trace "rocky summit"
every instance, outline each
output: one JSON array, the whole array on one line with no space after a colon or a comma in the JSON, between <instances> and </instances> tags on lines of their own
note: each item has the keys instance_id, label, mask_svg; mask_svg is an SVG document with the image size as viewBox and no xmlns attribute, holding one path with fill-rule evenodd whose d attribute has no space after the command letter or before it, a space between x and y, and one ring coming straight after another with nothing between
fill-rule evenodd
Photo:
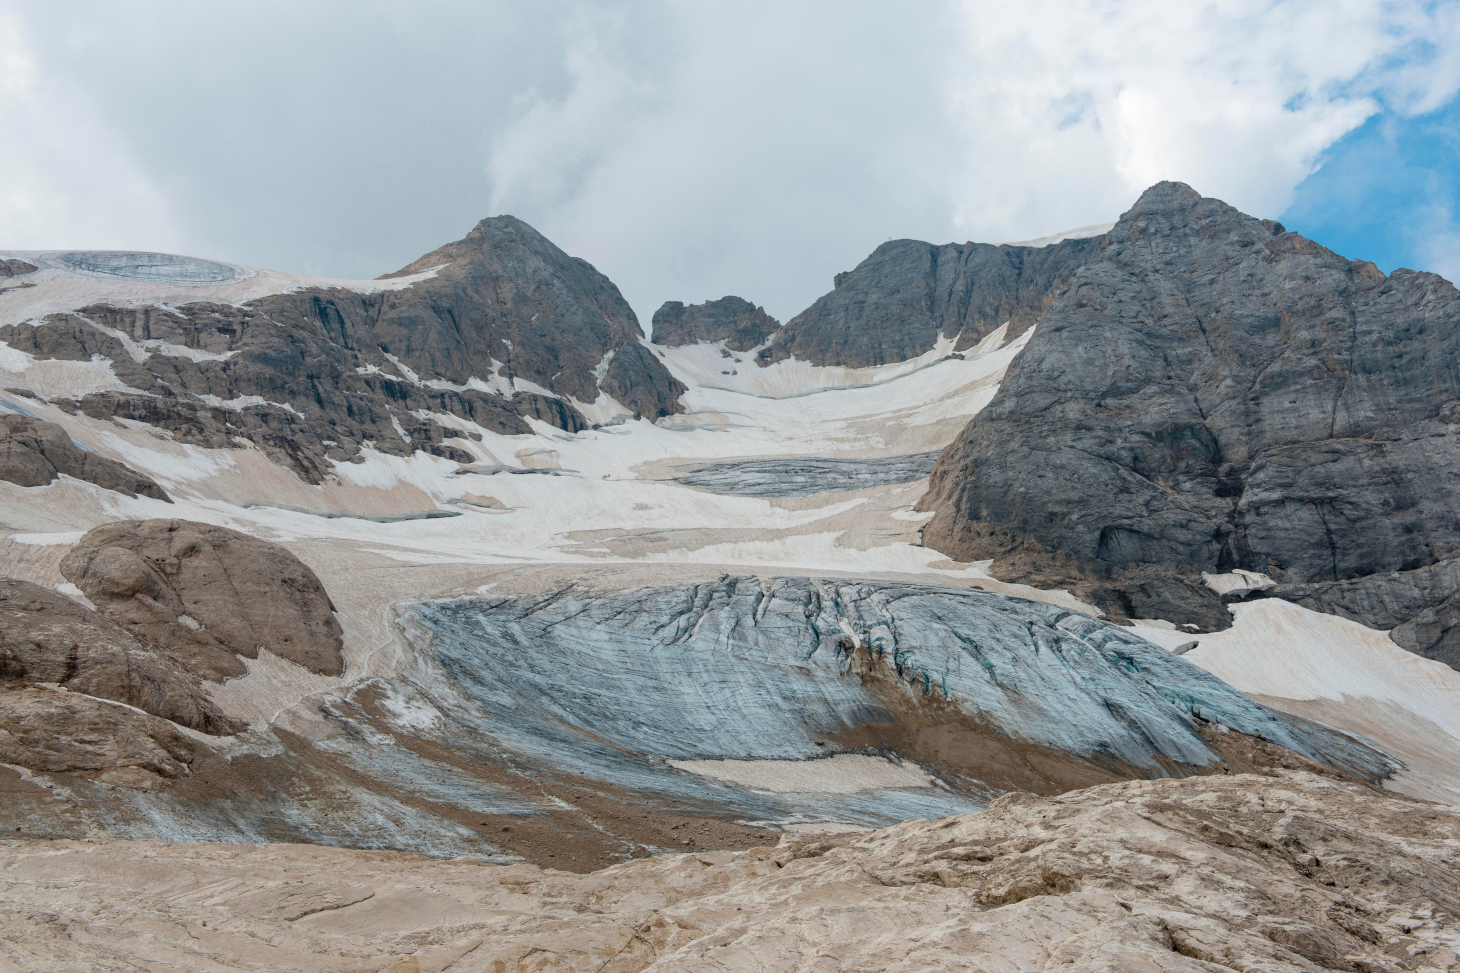
<instances>
[{"instance_id":1,"label":"rocky summit","mask_svg":"<svg viewBox=\"0 0 1460 973\"><path fill-rule=\"evenodd\" d=\"M1401 270L1387 277L1366 261L1345 259L1274 223L1246 216L1179 183L1162 183L1143 194L1072 277L990 403L943 454L922 507L934 512L924 542L962 560L994 559L1004 578L1080 584L1110 613L1224 628L1227 616L1214 592L1200 582L1200 572L1255 571L1274 579L1301 604L1321 604L1368 624L1412 622L1398 605L1415 588L1408 610L1445 613L1455 590L1434 567L1457 555L1457 445L1453 433L1460 292L1437 275ZM1460 664L1444 624L1408 625L1401 645Z\"/></svg>"},{"instance_id":2,"label":"rocky summit","mask_svg":"<svg viewBox=\"0 0 1460 973\"><path fill-rule=\"evenodd\" d=\"M1118 221L1021 243L887 241L784 326L750 299L667 300L644 326L609 279L512 216L495 216L398 271L370 280L333 280L174 254L87 250L0 251L0 851L0 969L561 970L1435 970L1455 968L1460 737L1460 528L1454 524L1457 297L1442 277L1355 261L1175 182L1147 190Z\"/></svg>"}]
</instances>

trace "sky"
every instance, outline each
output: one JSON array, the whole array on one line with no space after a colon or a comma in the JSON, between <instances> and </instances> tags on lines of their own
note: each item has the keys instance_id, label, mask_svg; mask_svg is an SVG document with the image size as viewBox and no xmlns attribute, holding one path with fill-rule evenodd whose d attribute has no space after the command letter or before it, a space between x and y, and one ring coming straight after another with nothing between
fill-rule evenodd
<instances>
[{"instance_id":1,"label":"sky","mask_svg":"<svg viewBox=\"0 0 1460 973\"><path fill-rule=\"evenodd\" d=\"M1150 183L1175 178L1252 214L1276 219L1347 256L1460 277L1460 0L1225 0L1221 3L1090 0L838 2L411 2L44 2L0 0L0 247L154 249L334 277L367 278L398 269L492 215L513 213L618 284L646 326L661 302L742 295L785 321L831 287L831 280L887 239L1014 241L1116 219Z\"/></svg>"}]
</instances>

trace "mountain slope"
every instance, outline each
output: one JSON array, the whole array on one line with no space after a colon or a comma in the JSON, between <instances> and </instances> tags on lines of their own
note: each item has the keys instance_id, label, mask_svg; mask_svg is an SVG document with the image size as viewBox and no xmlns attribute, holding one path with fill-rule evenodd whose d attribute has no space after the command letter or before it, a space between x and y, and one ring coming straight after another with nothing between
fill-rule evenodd
<instances>
[{"instance_id":1,"label":"mountain slope","mask_svg":"<svg viewBox=\"0 0 1460 973\"><path fill-rule=\"evenodd\" d=\"M910 360L930 351L941 337L956 339L955 351L971 348L1000 325L1009 324L1008 338L1013 339L1037 321L1069 278L1100 247L1101 237L1068 240L1042 247L972 243L937 246L909 239L884 243L852 271L836 276L835 288L776 332L758 360L767 365L792 357L811 364L864 368Z\"/></svg>"},{"instance_id":2,"label":"mountain slope","mask_svg":"<svg viewBox=\"0 0 1460 973\"><path fill-rule=\"evenodd\" d=\"M1002 576L1079 585L1112 613L1223 627L1227 614L1198 574L1242 568L1291 584L1390 585L1381 575L1433 566L1460 551L1460 445L1453 428L1460 411L1460 294L1442 277L1402 270L1386 277L1369 263L1345 259L1270 221L1257 220L1174 182L1149 189L1106 237L1044 316L992 402L942 455L921 508L934 512L923 542L961 560L995 559ZM1352 597L1344 604L1357 618L1379 621ZM1410 647L1434 653L1438 644L1416 639Z\"/></svg>"},{"instance_id":3,"label":"mountain slope","mask_svg":"<svg viewBox=\"0 0 1460 973\"><path fill-rule=\"evenodd\" d=\"M497 216L379 283L319 281L164 255L80 252L27 255L44 266L0 292L0 343L35 360L108 361L111 374L78 389L70 411L148 423L185 443L235 449L243 438L310 483L329 475L330 461L357 460L363 442L392 455L407 456L418 450L467 462L470 455L445 440L466 437L472 425L505 433L528 433L532 419L572 431L621 413L658 417L677 412L684 388L642 344L637 320L615 286L583 260L571 258L519 219ZM430 418L436 413L465 419L464 427ZM58 388L32 390L55 397Z\"/></svg>"}]
</instances>

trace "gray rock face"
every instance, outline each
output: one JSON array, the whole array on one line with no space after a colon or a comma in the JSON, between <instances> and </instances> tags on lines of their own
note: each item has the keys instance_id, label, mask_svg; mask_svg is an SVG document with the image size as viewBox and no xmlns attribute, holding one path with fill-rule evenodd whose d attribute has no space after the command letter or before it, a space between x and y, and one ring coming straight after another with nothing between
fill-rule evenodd
<instances>
[{"instance_id":1,"label":"gray rock face","mask_svg":"<svg viewBox=\"0 0 1460 973\"><path fill-rule=\"evenodd\" d=\"M122 464L100 457L77 446L60 425L12 414L0 416L0 479L26 487L45 486L63 474L134 497L140 495L171 502L163 489L154 481Z\"/></svg>"},{"instance_id":2,"label":"gray rock face","mask_svg":"<svg viewBox=\"0 0 1460 973\"><path fill-rule=\"evenodd\" d=\"M484 220L463 239L432 252L391 277L435 269L435 276L404 289L371 294L342 289L310 289L266 297L240 306L199 302L176 307L99 305L45 317L44 322L0 328L0 340L37 357L77 360L107 357L118 377L139 392L89 395L73 406L94 417L134 418L168 430L180 441L220 448L238 447L237 437L248 439L308 482L319 483L335 461L354 459L365 441L394 456L419 450L469 463L472 455L448 441L464 434L416 416L421 410L452 414L504 434L528 433L525 415L574 432L589 425L571 401L590 403L606 392L635 413L652 419L678 411L683 387L642 344L637 319L615 286L585 261L568 256L526 224L510 216ZM157 263L157 273L207 273L207 260L181 265ZM228 402L256 395L267 403L232 409L209 405L205 396ZM71 269L105 277L106 253ZM161 341L199 351L202 355L167 354ZM515 385L527 380L550 395Z\"/></svg>"},{"instance_id":3,"label":"gray rock face","mask_svg":"<svg viewBox=\"0 0 1460 973\"><path fill-rule=\"evenodd\" d=\"M799 497L835 490L848 490L916 481L928 476L938 457L938 452L864 460L807 458L738 461L710 464L673 478L676 482L718 493L749 496Z\"/></svg>"},{"instance_id":4,"label":"gray rock face","mask_svg":"<svg viewBox=\"0 0 1460 973\"><path fill-rule=\"evenodd\" d=\"M333 614L333 606L315 574L285 548L226 528L180 520L119 521L90 530L61 564L61 572L102 611L140 639L163 650L192 673L218 680L247 672L238 657L257 658L260 647L321 674L338 675L343 671L342 631Z\"/></svg>"},{"instance_id":5,"label":"gray rock face","mask_svg":"<svg viewBox=\"0 0 1460 973\"><path fill-rule=\"evenodd\" d=\"M446 264L436 277L407 291L389 293L369 335L385 351L392 352L417 371L459 384L492 374L494 360L503 362L512 373L557 393L591 403L599 395L594 373L610 354L603 388L629 408L652 419L673 411L684 388L639 343L642 335L635 315L614 284L583 259L570 257L522 221L507 215L481 221L463 240L439 248L389 277L413 274Z\"/></svg>"},{"instance_id":6,"label":"gray rock face","mask_svg":"<svg viewBox=\"0 0 1460 973\"><path fill-rule=\"evenodd\" d=\"M182 725L213 735L237 732L243 725L225 716L205 693L197 677L163 654L146 645L101 613L93 612L52 591L26 582L0 578L0 680L18 680L35 685L55 684L76 693L121 702Z\"/></svg>"},{"instance_id":7,"label":"gray rock face","mask_svg":"<svg viewBox=\"0 0 1460 973\"><path fill-rule=\"evenodd\" d=\"M937 245L903 239L883 244L851 272L837 275L835 288L785 325L759 357L766 365L789 357L821 365L872 367L914 358L933 348L940 334L959 338L955 350L971 347L1005 322L1010 322L1010 337L1017 336L1039 319L1074 272L1099 251L1103 238L1088 238L1038 248L974 243Z\"/></svg>"},{"instance_id":8,"label":"gray rock face","mask_svg":"<svg viewBox=\"0 0 1460 973\"><path fill-rule=\"evenodd\" d=\"M1190 596L1196 572L1246 567L1292 585L1344 581L1431 565L1460 551L1460 438L1455 362L1460 354L1460 293L1438 275L1400 270L1386 278L1371 263L1347 260L1270 221L1257 220L1174 182L1149 189L1077 271L1007 375L995 399L942 455L923 506L935 512L923 542L960 559L997 558L995 569L1048 582L1097 581L1112 594L1105 603L1122 615L1121 592L1141 588L1155 594L1141 612L1206 625L1221 614L1212 595L1207 607L1182 607L1159 590L1179 579Z\"/></svg>"},{"instance_id":9,"label":"gray rock face","mask_svg":"<svg viewBox=\"0 0 1460 973\"><path fill-rule=\"evenodd\" d=\"M0 260L0 277L11 278L28 274L35 272L38 268L34 265L22 260L9 258Z\"/></svg>"},{"instance_id":10,"label":"gray rock face","mask_svg":"<svg viewBox=\"0 0 1460 973\"><path fill-rule=\"evenodd\" d=\"M727 296L717 300L689 306L677 301L666 302L654 315L652 321L652 343L673 347L696 343L725 341L727 350L746 352L762 344L780 328L780 323L768 315L764 310L739 297Z\"/></svg>"}]
</instances>

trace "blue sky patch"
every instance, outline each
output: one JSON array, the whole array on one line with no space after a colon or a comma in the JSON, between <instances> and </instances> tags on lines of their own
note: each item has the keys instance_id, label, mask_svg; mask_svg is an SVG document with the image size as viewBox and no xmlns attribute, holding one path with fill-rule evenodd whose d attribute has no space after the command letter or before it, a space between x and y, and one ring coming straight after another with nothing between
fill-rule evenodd
<instances>
[{"instance_id":1,"label":"blue sky patch","mask_svg":"<svg viewBox=\"0 0 1460 973\"><path fill-rule=\"evenodd\" d=\"M1437 272L1453 280L1460 275L1460 226L1457 198L1460 194L1460 98L1435 111L1414 118L1387 111L1375 116L1325 151L1320 168L1296 187L1293 204L1279 219L1287 226L1347 257L1373 260L1386 274L1399 267Z\"/></svg>"}]
</instances>

